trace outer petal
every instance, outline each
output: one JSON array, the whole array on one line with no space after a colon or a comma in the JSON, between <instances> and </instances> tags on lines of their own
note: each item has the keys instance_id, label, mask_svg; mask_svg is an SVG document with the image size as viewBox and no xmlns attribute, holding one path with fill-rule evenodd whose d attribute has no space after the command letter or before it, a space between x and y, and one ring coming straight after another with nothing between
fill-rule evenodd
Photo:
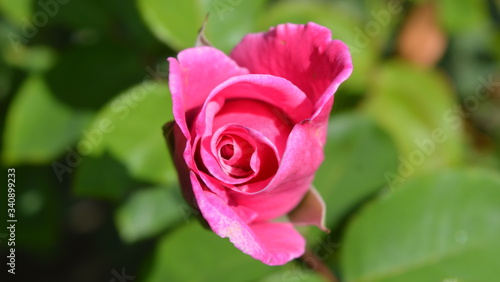
<instances>
[{"instance_id":1,"label":"outer petal","mask_svg":"<svg viewBox=\"0 0 500 282\"><path fill-rule=\"evenodd\" d=\"M271 28L268 32L247 35L232 52L231 56L239 65L247 68L252 73L270 74L288 79L306 93L314 104L333 81L340 83L350 75L342 72L346 70L352 71L351 59L347 46L340 41L331 39L331 33L329 29L314 23L309 23L306 25L284 24Z\"/></svg>"},{"instance_id":2,"label":"outer petal","mask_svg":"<svg viewBox=\"0 0 500 282\"><path fill-rule=\"evenodd\" d=\"M213 122L217 113L222 109L226 101L233 100L255 100L267 103L274 108L276 108L276 113L283 113L283 119L289 119L292 124L298 123L310 117L313 112L313 107L306 95L302 91L289 81L280 77L265 75L252 74L248 75L243 75L231 78L222 83L212 90L201 110L195 124L197 136L207 136L212 134L213 130Z\"/></svg>"},{"instance_id":3,"label":"outer petal","mask_svg":"<svg viewBox=\"0 0 500 282\"><path fill-rule=\"evenodd\" d=\"M210 226L215 233L222 237L228 237L233 244L242 251L263 262L270 265L282 265L303 254L305 247L305 240L293 227L291 223L277 223L261 222L248 225L242 220L237 213L215 194L209 191L203 189L195 174L191 172L191 179L195 196L200 210Z\"/></svg>"},{"instance_id":4,"label":"outer petal","mask_svg":"<svg viewBox=\"0 0 500 282\"><path fill-rule=\"evenodd\" d=\"M172 96L174 117L183 134L189 139L189 126L194 116L197 109L202 106L211 91L219 84L231 77L248 73L246 69L240 67L226 55L222 52L214 48L205 46L187 49L178 54L178 61L174 58L169 58L170 65L169 74L169 85Z\"/></svg>"},{"instance_id":5,"label":"outer petal","mask_svg":"<svg viewBox=\"0 0 500 282\"><path fill-rule=\"evenodd\" d=\"M330 232L329 230L325 225L325 219L326 209L325 204L321 196L315 188L312 186L303 199L300 203L292 212L288 214L289 219L296 225L315 225L324 231Z\"/></svg>"}]
</instances>

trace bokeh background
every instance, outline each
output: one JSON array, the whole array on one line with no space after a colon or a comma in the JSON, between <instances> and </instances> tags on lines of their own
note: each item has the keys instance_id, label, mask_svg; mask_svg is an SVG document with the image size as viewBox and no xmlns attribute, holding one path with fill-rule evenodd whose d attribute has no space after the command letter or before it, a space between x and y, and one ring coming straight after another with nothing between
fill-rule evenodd
<instances>
[{"instance_id":1,"label":"bokeh background","mask_svg":"<svg viewBox=\"0 0 500 282\"><path fill-rule=\"evenodd\" d=\"M324 281L334 273L340 281L401 281L492 282L500 275L500 2L491 0L364 1L168 0L0 0L0 116L2 175L0 210L1 281ZM326 236L313 227L299 229L308 240L308 253L301 259L279 267L266 266L241 253L227 241L203 229L196 219L197 212L183 202L160 126L172 119L166 58L193 44L207 12L210 12L206 35L213 45L227 53L246 33L268 30L270 26L285 22L302 23L313 21L332 29L333 37L343 40L351 49L354 65L354 75L338 89L332 114L325 161L314 182L328 205L327 223L332 232ZM16 276L7 273L7 176L7 168L15 168L16 206Z\"/></svg>"}]
</instances>

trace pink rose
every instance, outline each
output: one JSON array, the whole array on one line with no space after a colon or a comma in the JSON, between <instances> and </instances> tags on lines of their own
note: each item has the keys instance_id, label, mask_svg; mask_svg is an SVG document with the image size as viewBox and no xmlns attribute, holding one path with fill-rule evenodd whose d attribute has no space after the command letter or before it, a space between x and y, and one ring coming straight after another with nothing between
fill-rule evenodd
<instances>
[{"instance_id":1,"label":"pink rose","mask_svg":"<svg viewBox=\"0 0 500 282\"><path fill-rule=\"evenodd\" d=\"M352 72L351 56L345 44L337 40L331 40L331 33L328 29L312 22L306 25L282 24L264 33L249 34L236 47L229 56L214 48L206 46L187 49L178 54L178 59L170 58L170 76L169 81L173 102L174 123L167 124L166 129L185 198L201 211L203 217L215 233L222 237L227 237L240 250L269 265L281 265L304 254L305 240L294 228L293 224L315 224L321 227L324 213L324 206L321 198L311 186L315 172L324 158L323 147L326 140L327 123L337 88Z\"/></svg>"}]
</instances>

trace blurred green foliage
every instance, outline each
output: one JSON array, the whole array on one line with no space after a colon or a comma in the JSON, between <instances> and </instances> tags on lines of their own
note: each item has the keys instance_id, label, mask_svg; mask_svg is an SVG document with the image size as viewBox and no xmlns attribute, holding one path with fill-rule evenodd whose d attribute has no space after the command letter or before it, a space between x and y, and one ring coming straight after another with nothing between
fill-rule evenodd
<instances>
[{"instance_id":1,"label":"blurred green foliage","mask_svg":"<svg viewBox=\"0 0 500 282\"><path fill-rule=\"evenodd\" d=\"M137 281L324 281L324 266L344 281L496 281L500 264L500 129L500 1L491 0L350 1L260 0L143 0L129 1L107 0L0 0L0 103L1 157L4 176L9 168L16 169L16 257L18 281L112 281L125 274ZM208 12L207 37L213 45L227 53L248 32L264 31L275 24L316 22L331 29L334 37L343 40L351 49L355 73L337 92L325 151L326 157L314 183L327 202L327 225L333 231L326 235L313 227L299 228L308 240L309 252L304 258L279 267L266 266L235 249L230 242L202 228L196 221L197 212L181 199L174 169L162 135L162 125L172 119L166 58L192 45ZM3 218L7 217L7 194L0 192ZM2 256L7 255L5 228L0 234ZM2 277L10 278L2 267Z\"/></svg>"},{"instance_id":2,"label":"blurred green foliage","mask_svg":"<svg viewBox=\"0 0 500 282\"><path fill-rule=\"evenodd\" d=\"M435 172L420 178L410 180L401 186L399 192L383 195L378 201L366 206L360 213L359 219L354 222L346 234L342 260L347 281L433 281L437 279L451 279L477 281L492 281L498 272L497 267L500 244L496 243L500 222L498 215L500 208L498 201L500 194L500 175L480 170L461 169L457 170Z\"/></svg>"}]
</instances>

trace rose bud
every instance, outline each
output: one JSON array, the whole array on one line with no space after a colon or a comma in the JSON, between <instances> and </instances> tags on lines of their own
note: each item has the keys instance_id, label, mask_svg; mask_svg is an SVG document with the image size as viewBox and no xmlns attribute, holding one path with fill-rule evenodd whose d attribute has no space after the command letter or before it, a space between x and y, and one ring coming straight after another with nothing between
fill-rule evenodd
<instances>
[{"instance_id":1,"label":"rose bud","mask_svg":"<svg viewBox=\"0 0 500 282\"><path fill-rule=\"evenodd\" d=\"M302 255L305 249L305 239L295 230L294 225L314 224L323 229L324 205L321 198L311 185L316 171L324 158L323 147L326 140L327 124L337 88L352 72L351 56L346 45L338 40L332 40L329 29L314 23L304 25L284 24L272 28L267 32L247 35L233 50L229 56L210 46L195 47L181 51L177 58L170 58L169 85L172 96L174 121L164 127L178 173L184 197L199 210L211 229L221 237L227 237L241 251L269 265L282 265Z\"/></svg>"}]
</instances>

